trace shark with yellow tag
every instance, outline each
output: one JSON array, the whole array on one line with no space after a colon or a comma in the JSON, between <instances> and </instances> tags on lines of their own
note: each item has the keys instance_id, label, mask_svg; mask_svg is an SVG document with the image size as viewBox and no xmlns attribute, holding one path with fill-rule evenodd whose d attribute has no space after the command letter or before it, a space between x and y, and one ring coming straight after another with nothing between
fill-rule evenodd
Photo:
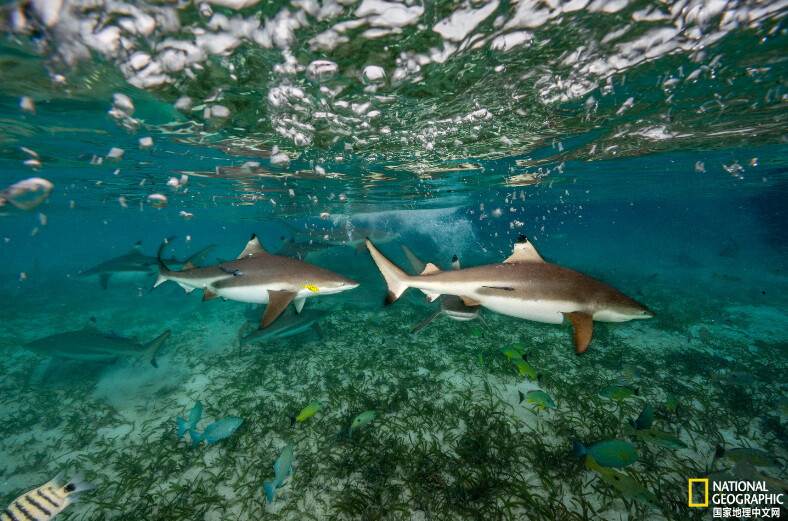
<instances>
[{"instance_id":1,"label":"shark with yellow tag","mask_svg":"<svg viewBox=\"0 0 788 521\"><path fill-rule=\"evenodd\" d=\"M188 293L196 289L203 289L203 301L217 297L254 304L267 304L258 328L263 329L272 323L292 301L297 312L301 312L306 298L321 295L330 295L353 289L360 285L357 281L303 261L267 253L254 233L237 259L220 264L199 268L188 262L180 271L171 271L161 259L162 252L168 241L162 244L158 252L159 274L154 288L168 280L176 282Z\"/></svg>"},{"instance_id":2,"label":"shark with yellow tag","mask_svg":"<svg viewBox=\"0 0 788 521\"><path fill-rule=\"evenodd\" d=\"M432 301L443 295L457 295L466 306L481 306L506 315L541 322L558 324L568 320L573 325L575 350L578 355L585 352L593 337L593 321L616 322L652 318L655 314L645 306L605 283L577 271L545 261L526 237L521 235L510 257L502 263L444 271L429 262L420 275L410 276L398 267L379 251L370 240L365 243L389 288L385 303L389 304L397 300L408 287L418 288Z\"/></svg>"}]
</instances>

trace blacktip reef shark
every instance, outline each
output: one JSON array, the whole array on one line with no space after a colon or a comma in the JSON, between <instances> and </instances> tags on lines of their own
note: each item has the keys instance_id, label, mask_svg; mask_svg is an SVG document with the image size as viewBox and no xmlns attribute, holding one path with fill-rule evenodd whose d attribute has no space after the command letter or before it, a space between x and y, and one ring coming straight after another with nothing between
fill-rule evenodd
<instances>
[{"instance_id":1,"label":"blacktip reef shark","mask_svg":"<svg viewBox=\"0 0 788 521\"><path fill-rule=\"evenodd\" d=\"M269 326L292 301L298 313L302 310L305 298L333 294L356 288L360 284L354 280L300 260L271 254L264 250L254 233L242 253L234 260L211 266L199 268L188 261L180 271L172 271L159 259L159 273L154 288L168 280L176 282L188 293L196 289L204 289L203 301L217 297L254 304L268 304L260 322L260 329ZM169 242L164 242L159 249L159 258L164 248Z\"/></svg>"},{"instance_id":2,"label":"blacktip reef shark","mask_svg":"<svg viewBox=\"0 0 788 521\"><path fill-rule=\"evenodd\" d=\"M141 279L156 274L157 258L143 254L141 250L141 241L138 241L129 253L108 260L77 275L77 279L98 279L103 290L107 289L110 278L119 279L125 281ZM195 264L200 264L215 245L211 245L191 256L184 262L173 258L166 261L172 264L184 264L188 262Z\"/></svg>"},{"instance_id":3,"label":"blacktip reef shark","mask_svg":"<svg viewBox=\"0 0 788 521\"><path fill-rule=\"evenodd\" d=\"M453 295L440 295L440 307L431 315L410 332L414 334L421 330L435 319L438 315L443 314L454 320L461 321L469 321L478 318L484 323L487 329L491 331L485 320L479 313L481 306L477 305L467 306L460 297ZM422 273L426 266L405 244L401 246L413 268L418 273ZM458 257L454 255L452 261L452 266L455 270L461 268Z\"/></svg>"},{"instance_id":4,"label":"blacktip reef shark","mask_svg":"<svg viewBox=\"0 0 788 521\"><path fill-rule=\"evenodd\" d=\"M584 353L593 337L593 321L620 322L654 317L653 312L638 302L610 286L580 272L544 261L531 242L521 235L510 257L501 263L447 271L443 271L431 263L426 265L421 275L409 276L381 253L369 239L365 243L388 286L386 304L395 302L408 287L420 289L431 301L442 295L457 295L467 306L480 305L505 315L546 323L562 323L566 317L573 325L576 354Z\"/></svg>"},{"instance_id":5,"label":"blacktip reef shark","mask_svg":"<svg viewBox=\"0 0 788 521\"><path fill-rule=\"evenodd\" d=\"M101 362L110 363L123 356L141 356L148 360L154 367L159 367L156 357L160 348L170 335L171 331L167 330L155 339L145 344L138 343L136 338L128 338L112 333L102 333L90 323L81 330L55 334L27 343L24 347L33 351L50 357L83 361Z\"/></svg>"}]
</instances>

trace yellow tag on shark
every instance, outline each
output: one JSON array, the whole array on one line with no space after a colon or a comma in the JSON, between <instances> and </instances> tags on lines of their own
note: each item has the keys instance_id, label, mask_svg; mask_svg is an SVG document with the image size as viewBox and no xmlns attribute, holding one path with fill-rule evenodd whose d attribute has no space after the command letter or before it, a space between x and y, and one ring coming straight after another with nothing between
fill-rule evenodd
<instances>
[{"instance_id":1,"label":"yellow tag on shark","mask_svg":"<svg viewBox=\"0 0 788 521\"><path fill-rule=\"evenodd\" d=\"M302 287L307 289L313 292L318 292L319 290L319 288L317 286L313 285L302 285Z\"/></svg>"}]
</instances>

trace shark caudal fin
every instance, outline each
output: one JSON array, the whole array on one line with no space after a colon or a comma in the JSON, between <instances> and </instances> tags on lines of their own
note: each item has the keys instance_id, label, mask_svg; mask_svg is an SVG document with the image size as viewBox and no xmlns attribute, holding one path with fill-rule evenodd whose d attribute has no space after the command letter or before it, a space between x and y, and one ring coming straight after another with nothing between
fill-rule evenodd
<instances>
[{"instance_id":1,"label":"shark caudal fin","mask_svg":"<svg viewBox=\"0 0 788 521\"><path fill-rule=\"evenodd\" d=\"M409 276L386 257L373 245L369 238L366 238L366 245L374 261L379 269L387 284L388 288L388 293L384 304L390 304L397 300L409 286L408 282Z\"/></svg>"},{"instance_id":2,"label":"shark caudal fin","mask_svg":"<svg viewBox=\"0 0 788 521\"><path fill-rule=\"evenodd\" d=\"M144 352L146 357L154 367L158 368L158 363L156 359L159 350L163 344L171 334L171 330L167 330L160 335L158 337L147 344L145 346Z\"/></svg>"}]
</instances>

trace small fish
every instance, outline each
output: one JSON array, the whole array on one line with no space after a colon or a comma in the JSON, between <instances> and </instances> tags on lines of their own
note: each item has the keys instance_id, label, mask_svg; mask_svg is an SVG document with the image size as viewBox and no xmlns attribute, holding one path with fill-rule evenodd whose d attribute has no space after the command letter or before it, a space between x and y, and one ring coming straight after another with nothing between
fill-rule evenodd
<instances>
[{"instance_id":1,"label":"small fish","mask_svg":"<svg viewBox=\"0 0 788 521\"><path fill-rule=\"evenodd\" d=\"M624 496L631 499L655 508L661 508L657 497L629 475L607 468L600 466L590 455L586 455L585 463L588 468L598 473L601 479L615 488Z\"/></svg>"},{"instance_id":2,"label":"small fish","mask_svg":"<svg viewBox=\"0 0 788 521\"><path fill-rule=\"evenodd\" d=\"M178 439L180 439L188 430L196 428L197 425L201 418L203 405L198 400L191 410L188 421L181 418L180 417L176 418L178 427Z\"/></svg>"},{"instance_id":3,"label":"small fish","mask_svg":"<svg viewBox=\"0 0 788 521\"><path fill-rule=\"evenodd\" d=\"M476 327L473 327L471 331L471 332L474 336L478 338L482 338L483 337L483 333Z\"/></svg>"},{"instance_id":4,"label":"small fish","mask_svg":"<svg viewBox=\"0 0 788 521\"><path fill-rule=\"evenodd\" d=\"M500 350L507 358L509 360L517 359L522 357L523 353L519 351L513 347L507 347Z\"/></svg>"},{"instance_id":5,"label":"small fish","mask_svg":"<svg viewBox=\"0 0 788 521\"><path fill-rule=\"evenodd\" d=\"M323 407L323 403L318 401L314 401L309 404L300 412L298 416L291 417L291 426L298 422L302 422L312 416Z\"/></svg>"},{"instance_id":6,"label":"small fish","mask_svg":"<svg viewBox=\"0 0 788 521\"><path fill-rule=\"evenodd\" d=\"M525 394L518 390L519 398L519 403L521 403L525 400L529 403L537 405L539 410L542 410L546 408L554 408L555 404L552 398L544 392L540 390L532 390Z\"/></svg>"},{"instance_id":7,"label":"small fish","mask_svg":"<svg viewBox=\"0 0 788 521\"><path fill-rule=\"evenodd\" d=\"M352 438L352 434L354 430L359 429L365 426L369 423L375 418L377 414L375 410L368 410L358 415L352 422L349 431L349 438Z\"/></svg>"},{"instance_id":8,"label":"small fish","mask_svg":"<svg viewBox=\"0 0 788 521\"><path fill-rule=\"evenodd\" d=\"M648 429L652 426L654 418L654 414L653 407L649 404L647 404L642 411L638 417L636 421L630 421L630 425L637 430L643 430Z\"/></svg>"},{"instance_id":9,"label":"small fish","mask_svg":"<svg viewBox=\"0 0 788 521\"><path fill-rule=\"evenodd\" d=\"M266 493L267 500L270 504L274 501L276 488L281 487L287 475L293 472L292 467L292 463L294 458L293 453L293 444L287 444L274 464L274 477L272 481L262 483L262 485Z\"/></svg>"},{"instance_id":10,"label":"small fish","mask_svg":"<svg viewBox=\"0 0 788 521\"><path fill-rule=\"evenodd\" d=\"M228 437L242 424L243 420L237 417L229 417L216 422L206 427L203 433L197 433L194 427L189 430L192 441L193 447L196 447L202 440L206 440L208 444L211 444Z\"/></svg>"},{"instance_id":11,"label":"small fish","mask_svg":"<svg viewBox=\"0 0 788 521\"><path fill-rule=\"evenodd\" d=\"M92 489L93 487L83 482L79 475L62 486L62 472L49 482L18 497L0 514L0 521L48 521L52 519L65 509L72 501L71 495Z\"/></svg>"},{"instance_id":12,"label":"small fish","mask_svg":"<svg viewBox=\"0 0 788 521\"><path fill-rule=\"evenodd\" d=\"M478 356L478 364L481 366L485 365L484 364L483 357L481 353Z\"/></svg>"},{"instance_id":13,"label":"small fish","mask_svg":"<svg viewBox=\"0 0 788 521\"><path fill-rule=\"evenodd\" d=\"M594 444L587 448L577 440L573 440L573 456L577 458L587 455L602 467L626 467L638 461L638 456L636 447L627 442L616 440L611 440L601 441Z\"/></svg>"},{"instance_id":14,"label":"small fish","mask_svg":"<svg viewBox=\"0 0 788 521\"><path fill-rule=\"evenodd\" d=\"M738 385L751 385L756 382L756 378L752 373L737 371L730 371L725 373L711 373L710 377L712 381L725 384Z\"/></svg>"},{"instance_id":15,"label":"small fish","mask_svg":"<svg viewBox=\"0 0 788 521\"><path fill-rule=\"evenodd\" d=\"M622 400L630 397L639 395L639 389L635 389L633 390L626 387L620 386L608 386L600 391L599 394L600 396L608 398L615 400Z\"/></svg>"},{"instance_id":16,"label":"small fish","mask_svg":"<svg viewBox=\"0 0 788 521\"><path fill-rule=\"evenodd\" d=\"M302 285L302 289L303 288L307 289L313 292L319 292L319 288L317 286L313 285Z\"/></svg>"},{"instance_id":17,"label":"small fish","mask_svg":"<svg viewBox=\"0 0 788 521\"><path fill-rule=\"evenodd\" d=\"M679 404L676 397L674 393L670 392L667 392L666 399L666 410L672 413L676 413L678 408Z\"/></svg>"},{"instance_id":18,"label":"small fish","mask_svg":"<svg viewBox=\"0 0 788 521\"><path fill-rule=\"evenodd\" d=\"M678 449L687 448L687 445L678 438L677 437L665 432L649 429L638 430L636 429L632 429L629 434L637 436L648 443L667 448Z\"/></svg>"},{"instance_id":19,"label":"small fish","mask_svg":"<svg viewBox=\"0 0 788 521\"><path fill-rule=\"evenodd\" d=\"M759 449L751 448L737 448L726 450L717 444L714 457L717 459L724 457L736 463L742 462L755 466L766 466L782 468L782 463L769 453Z\"/></svg>"},{"instance_id":20,"label":"small fish","mask_svg":"<svg viewBox=\"0 0 788 521\"><path fill-rule=\"evenodd\" d=\"M632 381L638 380L638 379L642 378L642 374L640 370L632 364L628 363L622 364L622 371L625 377Z\"/></svg>"},{"instance_id":21,"label":"small fish","mask_svg":"<svg viewBox=\"0 0 788 521\"><path fill-rule=\"evenodd\" d=\"M524 357L511 360L517 367L520 375L528 375L532 380L539 380L541 375L537 374L535 370L525 357L525 355L522 356Z\"/></svg>"}]
</instances>

